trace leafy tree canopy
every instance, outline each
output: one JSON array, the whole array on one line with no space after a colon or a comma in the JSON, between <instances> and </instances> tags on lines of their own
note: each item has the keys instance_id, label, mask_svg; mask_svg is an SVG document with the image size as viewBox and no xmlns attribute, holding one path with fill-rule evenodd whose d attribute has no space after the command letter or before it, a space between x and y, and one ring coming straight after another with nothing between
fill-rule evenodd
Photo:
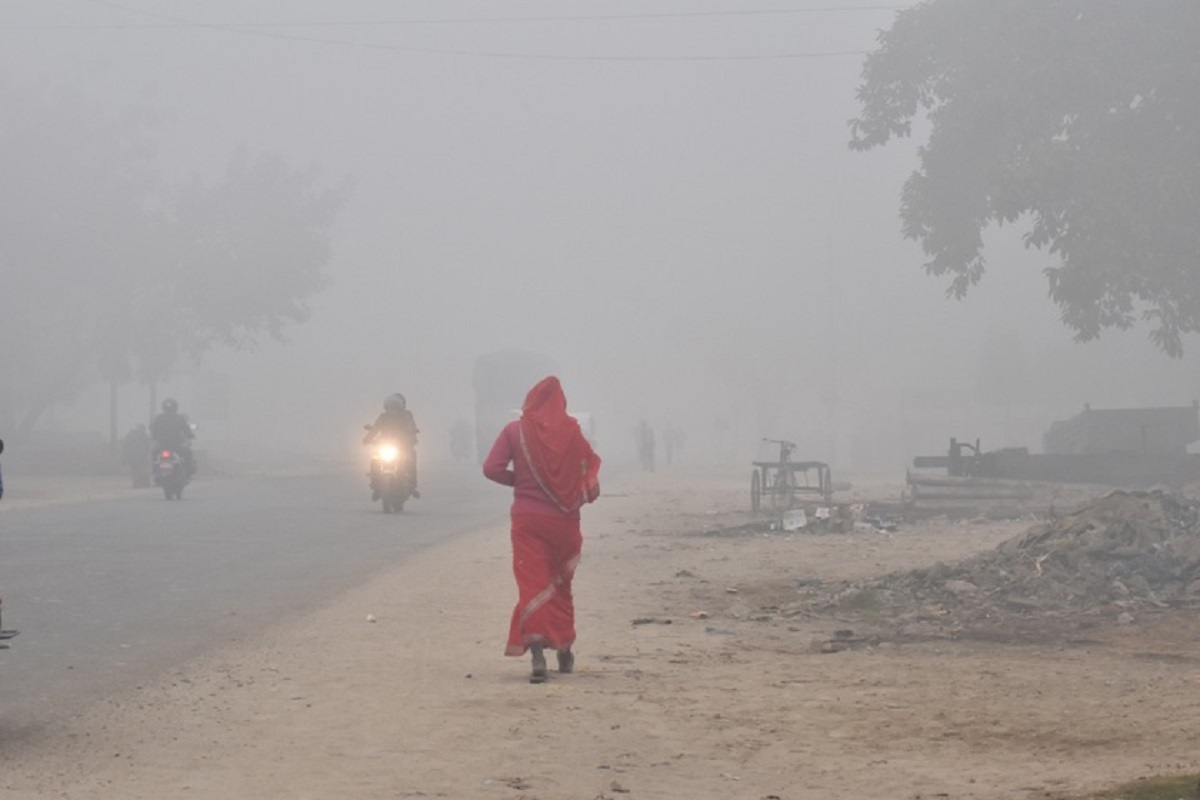
<instances>
[{"instance_id":1,"label":"leafy tree canopy","mask_svg":"<svg viewBox=\"0 0 1200 800\"><path fill-rule=\"evenodd\" d=\"M1200 68L1200 3L1192 0L928 0L898 14L864 64L858 98L862 114L850 123L852 149L866 150L912 134L915 121L928 122L928 141L919 148L919 166L903 187L901 209L904 236L919 241L930 259L924 267L932 275L950 277L948 295L961 298L986 272L981 233L992 224L1020 223L1027 246L1054 256L1054 264L1045 269L1050 297L1079 342L1094 339L1106 328L1127 329L1140 320L1149 324L1155 345L1174 357L1182 354L1182 335L1200 330Z\"/></svg>"},{"instance_id":2,"label":"leafy tree canopy","mask_svg":"<svg viewBox=\"0 0 1200 800\"><path fill-rule=\"evenodd\" d=\"M347 187L323 188L314 170L294 170L276 156L235 152L224 175L173 187L157 173L154 145L158 119L153 106L143 105L119 112L91 106L69 93L0 85L0 264L6 309L0 320L0 422L20 421L17 434L27 431L47 405L67 399L91 380L162 379L183 354L198 358L215 344L250 348L261 334L281 338L288 326L306 319L308 298L324 284L322 270L331 258L329 231L346 198Z\"/></svg>"}]
</instances>

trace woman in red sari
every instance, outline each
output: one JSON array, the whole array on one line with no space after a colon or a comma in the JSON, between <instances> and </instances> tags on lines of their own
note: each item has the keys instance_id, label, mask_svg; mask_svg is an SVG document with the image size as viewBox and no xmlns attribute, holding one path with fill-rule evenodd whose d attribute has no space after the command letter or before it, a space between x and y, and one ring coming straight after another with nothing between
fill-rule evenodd
<instances>
[{"instance_id":1,"label":"woman in red sari","mask_svg":"<svg viewBox=\"0 0 1200 800\"><path fill-rule=\"evenodd\" d=\"M575 639L572 580L581 552L580 507L595 500L599 494L598 476L600 461L583 435L577 421L566 413L566 398L557 378L551 375L532 387L525 400L521 418L508 424L499 435L482 467L485 477L514 489L511 533L514 573L520 595L511 620L506 655L519 656L531 651L533 684L546 681L545 648L556 650L559 673L570 673L575 660L571 648Z\"/></svg>"}]
</instances>

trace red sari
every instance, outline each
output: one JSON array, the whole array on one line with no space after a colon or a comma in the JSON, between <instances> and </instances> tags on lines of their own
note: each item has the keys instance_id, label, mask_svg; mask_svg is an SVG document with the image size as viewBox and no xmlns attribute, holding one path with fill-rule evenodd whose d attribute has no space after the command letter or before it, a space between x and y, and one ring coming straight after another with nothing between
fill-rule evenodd
<instances>
[{"instance_id":1,"label":"red sari","mask_svg":"<svg viewBox=\"0 0 1200 800\"><path fill-rule=\"evenodd\" d=\"M549 648L558 650L571 647L576 638L572 584L575 570L580 558L582 541L579 520L538 514L522 514L512 516L511 536L513 555L513 571L518 587L519 597L512 614L505 654L509 656L522 656L531 644L540 643Z\"/></svg>"},{"instance_id":2,"label":"red sari","mask_svg":"<svg viewBox=\"0 0 1200 800\"><path fill-rule=\"evenodd\" d=\"M598 476L600 461L584 437L576 420L566 413L566 400L557 377L548 377L536 385L527 396L520 421L505 428L483 465L487 477L515 488L511 535L514 573L520 594L511 619L506 655L521 657L534 642L553 649L568 649L575 641L572 581L580 556L582 540L578 508L599 496Z\"/></svg>"}]
</instances>

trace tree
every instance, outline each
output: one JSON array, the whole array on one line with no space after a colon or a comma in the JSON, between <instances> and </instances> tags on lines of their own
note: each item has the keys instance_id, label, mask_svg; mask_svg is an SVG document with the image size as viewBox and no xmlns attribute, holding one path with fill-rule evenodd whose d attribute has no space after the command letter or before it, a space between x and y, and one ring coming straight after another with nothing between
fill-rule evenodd
<instances>
[{"instance_id":1,"label":"tree","mask_svg":"<svg viewBox=\"0 0 1200 800\"><path fill-rule=\"evenodd\" d=\"M910 135L919 117L928 123L928 141L919 148L919 165L904 185L900 209L905 237L921 242L931 276L950 276L948 295L961 299L985 274L982 232L993 224L1021 223L1026 246L1053 256L1056 262L1044 269L1050 297L1077 341L1093 340L1105 329L1128 329L1139 320L1151 324L1150 338L1169 356L1182 355L1182 335L1200 330L1200 177L1200 4L1193 0L929 0L899 13L865 62L857 95L862 115L851 121L851 148L864 151Z\"/></svg>"},{"instance_id":2,"label":"tree","mask_svg":"<svg viewBox=\"0 0 1200 800\"><path fill-rule=\"evenodd\" d=\"M287 327L307 319L307 298L323 286L322 269L330 259L329 231L347 196L348 187L321 188L316 170L294 170L276 156L235 153L225 174L213 182L197 178L181 188L168 185L155 170L153 143L158 115L148 103L117 114L87 105L69 94L3 89L0 102L6 111L0 129L0 258L8 311L0 319L0 423L18 422L17 434L27 433L45 408L69 398L89 381L159 380L185 355L198 359L215 344L250 349L262 334L281 339Z\"/></svg>"},{"instance_id":3,"label":"tree","mask_svg":"<svg viewBox=\"0 0 1200 800\"><path fill-rule=\"evenodd\" d=\"M168 254L170 283L177 305L188 313L190 323L184 337L189 351L196 353L218 344L241 349L251 348L262 333L281 340L287 326L303 322L309 317L308 297L325 285L322 269L332 257L328 231L348 196L348 183L334 189L321 188L317 170L292 170L280 157L268 154L253 157L241 150L233 155L225 175L211 186L197 180L177 194L171 208L172 239Z\"/></svg>"},{"instance_id":4,"label":"tree","mask_svg":"<svg viewBox=\"0 0 1200 800\"><path fill-rule=\"evenodd\" d=\"M153 193L152 150L145 135L155 122L149 108L142 104L117 115L98 114L71 92L55 92L0 86L0 103L5 111L0 131L0 269L4 276L5 312L0 319L0 423L20 422L17 433L26 432L43 408L70 397L84 385L86 371L98 367L115 375L119 369L110 349L115 331L107 321L115 288L140 277L130 273L139 263L137 243L148 232L143 204Z\"/></svg>"}]
</instances>

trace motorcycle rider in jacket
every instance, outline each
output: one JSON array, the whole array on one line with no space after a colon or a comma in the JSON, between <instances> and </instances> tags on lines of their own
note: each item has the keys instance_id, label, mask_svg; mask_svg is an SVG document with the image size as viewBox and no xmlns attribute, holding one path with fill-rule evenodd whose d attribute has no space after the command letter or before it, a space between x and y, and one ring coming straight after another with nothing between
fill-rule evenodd
<instances>
[{"instance_id":1,"label":"motorcycle rider in jacket","mask_svg":"<svg viewBox=\"0 0 1200 800\"><path fill-rule=\"evenodd\" d=\"M419 430L411 411L407 409L406 397L399 393L394 393L384 399L384 410L380 413L375 422L368 427L362 443L369 445L381 439L395 440L405 453L411 466L412 480L412 497L419 498L420 494L417 488L417 460L416 447ZM373 485L376 476L372 475Z\"/></svg>"},{"instance_id":2,"label":"motorcycle rider in jacket","mask_svg":"<svg viewBox=\"0 0 1200 800\"><path fill-rule=\"evenodd\" d=\"M185 469L185 474L190 478L195 472L195 460L191 446L191 442L195 435L186 415L178 413L178 402L172 398L168 398L162 402L162 412L155 417L150 426L150 433L156 445L156 450L168 449L178 454L182 459Z\"/></svg>"}]
</instances>

